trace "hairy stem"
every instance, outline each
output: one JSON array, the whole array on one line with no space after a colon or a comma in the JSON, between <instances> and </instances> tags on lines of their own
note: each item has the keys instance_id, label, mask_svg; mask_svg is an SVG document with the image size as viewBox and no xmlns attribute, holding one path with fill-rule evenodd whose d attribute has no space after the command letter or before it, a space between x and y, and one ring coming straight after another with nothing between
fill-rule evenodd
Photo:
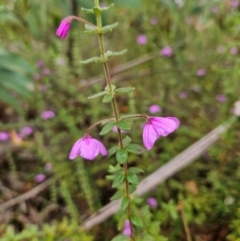
<instances>
[{"instance_id":1,"label":"hairy stem","mask_svg":"<svg viewBox=\"0 0 240 241\"><path fill-rule=\"evenodd\" d=\"M101 54L102 57L105 58L105 48L103 40L103 36L101 32L102 28L101 14L97 14L96 16L97 20L97 24L99 33L98 35ZM103 66L105 74L107 84L109 88L109 92L113 95L112 83L110 75L108 66L107 61L103 62ZM127 209L127 213L128 219L130 223L131 233L131 241L135 241L135 238L133 226L130 219L131 215L131 202L129 202ZM117 123L119 121L119 117L118 108L115 97L114 96L111 102L112 102L112 107L114 115ZM127 179L128 178L125 178L125 183L126 195L130 201L129 183ZM118 127L118 139L120 144L120 148L123 149L123 140L121 131ZM128 171L128 167L127 163L123 163L123 168L125 176L126 177L127 177ZM95 0L95 7L99 7L99 0Z\"/></svg>"}]
</instances>

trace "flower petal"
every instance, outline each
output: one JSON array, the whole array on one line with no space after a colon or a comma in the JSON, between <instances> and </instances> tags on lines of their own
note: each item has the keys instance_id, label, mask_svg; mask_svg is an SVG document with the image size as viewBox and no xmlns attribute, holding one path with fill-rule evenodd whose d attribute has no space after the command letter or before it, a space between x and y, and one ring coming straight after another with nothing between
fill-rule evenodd
<instances>
[{"instance_id":1,"label":"flower petal","mask_svg":"<svg viewBox=\"0 0 240 241\"><path fill-rule=\"evenodd\" d=\"M155 129L151 123L146 123L143 130L143 143L146 149L148 150L152 149L153 145L158 138L159 137Z\"/></svg>"},{"instance_id":2,"label":"flower petal","mask_svg":"<svg viewBox=\"0 0 240 241\"><path fill-rule=\"evenodd\" d=\"M77 141L76 141L71 150L69 155L69 159L72 160L76 158L76 157L80 155L81 148L83 143L84 138L81 138Z\"/></svg>"},{"instance_id":3,"label":"flower petal","mask_svg":"<svg viewBox=\"0 0 240 241\"><path fill-rule=\"evenodd\" d=\"M153 117L152 119L151 117L151 122L154 128L158 135L158 137L161 136L166 136L178 128L179 124L180 123L178 119L174 117L165 117L167 118L159 117Z\"/></svg>"}]
</instances>

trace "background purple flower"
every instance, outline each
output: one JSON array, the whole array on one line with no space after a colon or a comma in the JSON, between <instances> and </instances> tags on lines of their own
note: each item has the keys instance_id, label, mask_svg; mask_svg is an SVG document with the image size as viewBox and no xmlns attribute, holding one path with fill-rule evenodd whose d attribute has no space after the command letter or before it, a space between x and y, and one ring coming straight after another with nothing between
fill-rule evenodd
<instances>
[{"instance_id":1,"label":"background purple flower","mask_svg":"<svg viewBox=\"0 0 240 241\"><path fill-rule=\"evenodd\" d=\"M143 45L145 45L147 42L147 36L143 34L137 36L137 40L136 40L138 44Z\"/></svg>"},{"instance_id":2,"label":"background purple flower","mask_svg":"<svg viewBox=\"0 0 240 241\"><path fill-rule=\"evenodd\" d=\"M35 176L35 180L38 184L39 183L43 182L46 178L47 177L43 174L38 174Z\"/></svg>"},{"instance_id":3,"label":"background purple flower","mask_svg":"<svg viewBox=\"0 0 240 241\"><path fill-rule=\"evenodd\" d=\"M46 163L44 167L45 170L47 171L51 171L52 169L52 164L50 163Z\"/></svg>"},{"instance_id":4,"label":"background purple flower","mask_svg":"<svg viewBox=\"0 0 240 241\"><path fill-rule=\"evenodd\" d=\"M225 95L221 94L220 94L216 96L216 100L218 100L220 102L225 102L226 100L226 99Z\"/></svg>"},{"instance_id":5,"label":"background purple flower","mask_svg":"<svg viewBox=\"0 0 240 241\"><path fill-rule=\"evenodd\" d=\"M41 114L41 118L45 120L50 119L54 117L55 117L55 113L54 112L50 110L45 110L47 111L43 111Z\"/></svg>"},{"instance_id":6,"label":"background purple flower","mask_svg":"<svg viewBox=\"0 0 240 241\"><path fill-rule=\"evenodd\" d=\"M188 93L185 91L181 91L179 94L179 98L184 99L188 98Z\"/></svg>"},{"instance_id":7,"label":"background purple flower","mask_svg":"<svg viewBox=\"0 0 240 241\"><path fill-rule=\"evenodd\" d=\"M128 219L125 223L124 227L123 234L127 236L131 236L131 228L129 220Z\"/></svg>"},{"instance_id":8,"label":"background purple flower","mask_svg":"<svg viewBox=\"0 0 240 241\"><path fill-rule=\"evenodd\" d=\"M0 132L0 141L3 141L1 142L9 140L10 137L8 133L6 132Z\"/></svg>"},{"instance_id":9,"label":"background purple flower","mask_svg":"<svg viewBox=\"0 0 240 241\"><path fill-rule=\"evenodd\" d=\"M39 68L43 68L45 65L43 61L42 60L38 60L40 61L37 61L37 65Z\"/></svg>"},{"instance_id":10,"label":"background purple flower","mask_svg":"<svg viewBox=\"0 0 240 241\"><path fill-rule=\"evenodd\" d=\"M203 68L199 69L197 71L197 76L204 76L206 74L206 70Z\"/></svg>"},{"instance_id":11,"label":"background purple flower","mask_svg":"<svg viewBox=\"0 0 240 241\"><path fill-rule=\"evenodd\" d=\"M238 48L237 47L233 47L230 49L230 53L233 55L237 54L238 52Z\"/></svg>"},{"instance_id":12,"label":"background purple flower","mask_svg":"<svg viewBox=\"0 0 240 241\"><path fill-rule=\"evenodd\" d=\"M237 0L231 0L230 2L230 6L234 8L237 8L239 5L239 1Z\"/></svg>"},{"instance_id":13,"label":"background purple flower","mask_svg":"<svg viewBox=\"0 0 240 241\"><path fill-rule=\"evenodd\" d=\"M50 70L48 68L44 68L42 72L43 75L49 75L50 74Z\"/></svg>"},{"instance_id":14,"label":"background purple flower","mask_svg":"<svg viewBox=\"0 0 240 241\"><path fill-rule=\"evenodd\" d=\"M161 49L160 54L161 55L167 57L171 57L173 53L172 48L169 46L165 46L165 47Z\"/></svg>"},{"instance_id":15,"label":"background purple flower","mask_svg":"<svg viewBox=\"0 0 240 241\"><path fill-rule=\"evenodd\" d=\"M156 198L152 197L148 198L147 201L148 205L152 208L156 208L158 204L157 205L157 201Z\"/></svg>"},{"instance_id":16,"label":"background purple flower","mask_svg":"<svg viewBox=\"0 0 240 241\"><path fill-rule=\"evenodd\" d=\"M25 126L27 127L23 127L19 132L19 137L23 138L32 134L33 132L33 128L29 126Z\"/></svg>"},{"instance_id":17,"label":"background purple flower","mask_svg":"<svg viewBox=\"0 0 240 241\"><path fill-rule=\"evenodd\" d=\"M154 18L151 18L150 22L152 25L156 25L158 23L158 19L156 17L152 17Z\"/></svg>"},{"instance_id":18,"label":"background purple flower","mask_svg":"<svg viewBox=\"0 0 240 241\"><path fill-rule=\"evenodd\" d=\"M149 108L149 112L152 114L154 114L162 111L162 109L159 105L153 104L155 105L151 105Z\"/></svg>"}]
</instances>

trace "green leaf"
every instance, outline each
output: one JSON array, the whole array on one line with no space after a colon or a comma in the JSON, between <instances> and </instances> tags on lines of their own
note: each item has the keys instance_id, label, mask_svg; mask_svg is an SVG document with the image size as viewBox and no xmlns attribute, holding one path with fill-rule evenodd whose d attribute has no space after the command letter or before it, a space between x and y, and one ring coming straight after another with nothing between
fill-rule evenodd
<instances>
[{"instance_id":1,"label":"green leaf","mask_svg":"<svg viewBox=\"0 0 240 241\"><path fill-rule=\"evenodd\" d=\"M104 98L103 99L104 104L105 103L109 102L113 99L114 95L112 94L105 94Z\"/></svg>"},{"instance_id":2,"label":"green leaf","mask_svg":"<svg viewBox=\"0 0 240 241\"><path fill-rule=\"evenodd\" d=\"M116 123L116 124L119 129L128 131L129 129L130 131L131 127L129 123L127 123L129 122L125 120L121 120Z\"/></svg>"},{"instance_id":3,"label":"green leaf","mask_svg":"<svg viewBox=\"0 0 240 241\"><path fill-rule=\"evenodd\" d=\"M127 162L128 155L128 151L127 153L126 149L121 149L117 151L116 154L116 158L118 162L118 163L122 164Z\"/></svg>"},{"instance_id":4,"label":"green leaf","mask_svg":"<svg viewBox=\"0 0 240 241\"><path fill-rule=\"evenodd\" d=\"M121 174L116 175L114 178L112 186L114 188L118 186L124 181L125 177L123 174L124 173L119 173Z\"/></svg>"},{"instance_id":5,"label":"green leaf","mask_svg":"<svg viewBox=\"0 0 240 241\"><path fill-rule=\"evenodd\" d=\"M125 147L131 143L132 139L128 136L126 136L123 140L123 146Z\"/></svg>"},{"instance_id":6,"label":"green leaf","mask_svg":"<svg viewBox=\"0 0 240 241\"><path fill-rule=\"evenodd\" d=\"M110 32L119 25L117 24L119 23L113 23L115 24L108 25L103 27L101 33L105 34L106 33Z\"/></svg>"},{"instance_id":7,"label":"green leaf","mask_svg":"<svg viewBox=\"0 0 240 241\"><path fill-rule=\"evenodd\" d=\"M135 174L141 173L145 172L141 169L137 167L130 167L128 170L129 173L134 173Z\"/></svg>"},{"instance_id":8,"label":"green leaf","mask_svg":"<svg viewBox=\"0 0 240 241\"><path fill-rule=\"evenodd\" d=\"M86 60L80 61L81 64L88 64L93 62L98 63L100 62L101 63L106 61L106 58L100 57L93 57L91 58L90 58Z\"/></svg>"},{"instance_id":9,"label":"green leaf","mask_svg":"<svg viewBox=\"0 0 240 241\"><path fill-rule=\"evenodd\" d=\"M146 233L138 240L141 241L156 241L156 239L151 235Z\"/></svg>"},{"instance_id":10,"label":"green leaf","mask_svg":"<svg viewBox=\"0 0 240 241\"><path fill-rule=\"evenodd\" d=\"M107 91L103 91L101 92L100 92L94 95L88 97L88 99L93 99L104 95L108 93Z\"/></svg>"},{"instance_id":11,"label":"green leaf","mask_svg":"<svg viewBox=\"0 0 240 241\"><path fill-rule=\"evenodd\" d=\"M94 34L98 33L98 29L93 27L94 26L88 25L90 24L85 24L85 29L84 34Z\"/></svg>"},{"instance_id":12,"label":"green leaf","mask_svg":"<svg viewBox=\"0 0 240 241\"><path fill-rule=\"evenodd\" d=\"M118 226L118 230L123 230L123 229L125 225L126 220L127 222L127 214L125 214L127 213L123 214L121 218L119 219Z\"/></svg>"},{"instance_id":13,"label":"green leaf","mask_svg":"<svg viewBox=\"0 0 240 241\"><path fill-rule=\"evenodd\" d=\"M106 7L102 7L101 10L104 11L108 10L112 7L114 7L114 3L111 3L110 5Z\"/></svg>"},{"instance_id":14,"label":"green leaf","mask_svg":"<svg viewBox=\"0 0 240 241\"><path fill-rule=\"evenodd\" d=\"M112 129L115 124L115 122L113 121L109 121L103 128L99 134L101 135L105 135L106 134Z\"/></svg>"},{"instance_id":15,"label":"green leaf","mask_svg":"<svg viewBox=\"0 0 240 241\"><path fill-rule=\"evenodd\" d=\"M112 241L131 241L130 237L126 236L122 234L118 235L111 240Z\"/></svg>"},{"instance_id":16,"label":"green leaf","mask_svg":"<svg viewBox=\"0 0 240 241\"><path fill-rule=\"evenodd\" d=\"M117 200L121 198L122 198L123 194L124 195L122 190L118 190L110 199L112 201Z\"/></svg>"},{"instance_id":17,"label":"green leaf","mask_svg":"<svg viewBox=\"0 0 240 241\"><path fill-rule=\"evenodd\" d=\"M132 215L131 215L130 219L132 223L136 226L141 227L143 227L143 223L141 218L138 216L134 214Z\"/></svg>"},{"instance_id":18,"label":"green leaf","mask_svg":"<svg viewBox=\"0 0 240 241\"><path fill-rule=\"evenodd\" d=\"M124 93L129 93L135 90L135 88L133 87L126 87L122 88L119 88L115 90L115 93L119 94Z\"/></svg>"},{"instance_id":19,"label":"green leaf","mask_svg":"<svg viewBox=\"0 0 240 241\"><path fill-rule=\"evenodd\" d=\"M132 193L135 191L136 191L137 187L137 185L132 184L134 185L129 185L129 192Z\"/></svg>"},{"instance_id":20,"label":"green leaf","mask_svg":"<svg viewBox=\"0 0 240 241\"><path fill-rule=\"evenodd\" d=\"M139 183L137 175L133 173L128 173L127 177L127 181L128 179L129 183L134 184L138 185L137 184Z\"/></svg>"},{"instance_id":21,"label":"green leaf","mask_svg":"<svg viewBox=\"0 0 240 241\"><path fill-rule=\"evenodd\" d=\"M121 210L124 211L128 206L129 202L129 198L128 197L124 197L122 200L121 205Z\"/></svg>"},{"instance_id":22,"label":"green leaf","mask_svg":"<svg viewBox=\"0 0 240 241\"><path fill-rule=\"evenodd\" d=\"M82 11L86 13L92 13L93 15L93 12L94 14L93 9L91 9L81 8Z\"/></svg>"},{"instance_id":23,"label":"green leaf","mask_svg":"<svg viewBox=\"0 0 240 241\"><path fill-rule=\"evenodd\" d=\"M108 50L105 54L107 58L112 57L114 57L124 55L127 51L127 49L124 49L124 50L116 52L109 51Z\"/></svg>"},{"instance_id":24,"label":"green leaf","mask_svg":"<svg viewBox=\"0 0 240 241\"><path fill-rule=\"evenodd\" d=\"M117 152L118 148L115 146L113 147L108 150L108 159L110 157Z\"/></svg>"},{"instance_id":25,"label":"green leaf","mask_svg":"<svg viewBox=\"0 0 240 241\"><path fill-rule=\"evenodd\" d=\"M140 145L131 143L132 144L130 144L126 147L128 152L136 154L141 154L145 152L145 149L141 146Z\"/></svg>"}]
</instances>

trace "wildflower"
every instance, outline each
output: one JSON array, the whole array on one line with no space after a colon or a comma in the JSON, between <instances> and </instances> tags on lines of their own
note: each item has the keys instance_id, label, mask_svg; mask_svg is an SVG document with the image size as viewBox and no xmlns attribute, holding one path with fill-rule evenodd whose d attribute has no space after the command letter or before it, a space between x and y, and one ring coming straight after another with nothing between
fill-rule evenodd
<instances>
[{"instance_id":1,"label":"wildflower","mask_svg":"<svg viewBox=\"0 0 240 241\"><path fill-rule=\"evenodd\" d=\"M35 176L35 180L38 184L39 183L43 182L46 178L47 177L43 174L38 174Z\"/></svg>"},{"instance_id":2,"label":"wildflower","mask_svg":"<svg viewBox=\"0 0 240 241\"><path fill-rule=\"evenodd\" d=\"M47 111L43 111L41 114L41 118L45 120L53 118L55 115L55 113L54 112L50 110L45 110Z\"/></svg>"},{"instance_id":3,"label":"wildflower","mask_svg":"<svg viewBox=\"0 0 240 241\"><path fill-rule=\"evenodd\" d=\"M51 171L52 169L52 164L50 163L46 163L44 167L45 170L47 171Z\"/></svg>"},{"instance_id":4,"label":"wildflower","mask_svg":"<svg viewBox=\"0 0 240 241\"><path fill-rule=\"evenodd\" d=\"M152 25L156 25L158 23L158 19L156 17L152 17L154 18L151 18L150 22Z\"/></svg>"},{"instance_id":5,"label":"wildflower","mask_svg":"<svg viewBox=\"0 0 240 241\"><path fill-rule=\"evenodd\" d=\"M239 5L239 1L237 0L231 0L230 2L230 6L233 8L237 8Z\"/></svg>"},{"instance_id":6,"label":"wildflower","mask_svg":"<svg viewBox=\"0 0 240 241\"><path fill-rule=\"evenodd\" d=\"M131 236L131 228L129 220L126 220L124 227L123 234L126 236Z\"/></svg>"},{"instance_id":7,"label":"wildflower","mask_svg":"<svg viewBox=\"0 0 240 241\"><path fill-rule=\"evenodd\" d=\"M69 29L70 31L71 23L71 19L69 18L65 18L67 19L63 19L60 24L56 32L56 34L57 36L63 38L61 39L65 39L67 36Z\"/></svg>"},{"instance_id":8,"label":"wildflower","mask_svg":"<svg viewBox=\"0 0 240 241\"><path fill-rule=\"evenodd\" d=\"M153 145L157 139L161 136L166 136L174 131L179 127L179 123L180 123L178 119L174 117L153 117L149 118L144 127L143 132L143 143L146 149L149 150L153 147Z\"/></svg>"},{"instance_id":9,"label":"wildflower","mask_svg":"<svg viewBox=\"0 0 240 241\"><path fill-rule=\"evenodd\" d=\"M237 54L238 52L238 48L237 47L233 47L230 49L230 53L233 55Z\"/></svg>"},{"instance_id":10,"label":"wildflower","mask_svg":"<svg viewBox=\"0 0 240 241\"><path fill-rule=\"evenodd\" d=\"M220 94L216 96L216 100L217 100L222 103L223 102L227 101L226 100L226 99L225 95Z\"/></svg>"},{"instance_id":11,"label":"wildflower","mask_svg":"<svg viewBox=\"0 0 240 241\"><path fill-rule=\"evenodd\" d=\"M183 91L179 93L179 98L184 99L186 99L188 97L188 93L185 91Z\"/></svg>"},{"instance_id":12,"label":"wildflower","mask_svg":"<svg viewBox=\"0 0 240 241\"><path fill-rule=\"evenodd\" d=\"M37 61L37 65L39 68L43 68L45 65L43 61L42 60L38 60L40 61Z\"/></svg>"},{"instance_id":13,"label":"wildflower","mask_svg":"<svg viewBox=\"0 0 240 241\"><path fill-rule=\"evenodd\" d=\"M148 205L152 208L156 208L158 204L157 205L157 201L156 198L152 197L148 198L147 201Z\"/></svg>"},{"instance_id":14,"label":"wildflower","mask_svg":"<svg viewBox=\"0 0 240 241\"><path fill-rule=\"evenodd\" d=\"M156 114L155 113L163 111L162 110L162 109L159 105L153 104L155 105L151 105L149 108L149 112L152 114Z\"/></svg>"},{"instance_id":15,"label":"wildflower","mask_svg":"<svg viewBox=\"0 0 240 241\"><path fill-rule=\"evenodd\" d=\"M203 68L199 69L197 72L197 76L204 76L206 74L206 70Z\"/></svg>"},{"instance_id":16,"label":"wildflower","mask_svg":"<svg viewBox=\"0 0 240 241\"><path fill-rule=\"evenodd\" d=\"M99 141L86 134L85 136L76 141L71 150L69 155L69 159L72 160L76 158L78 156L80 156L84 158L89 160L93 160L99 153L105 156L107 155L107 151L103 144Z\"/></svg>"},{"instance_id":17,"label":"wildflower","mask_svg":"<svg viewBox=\"0 0 240 241\"><path fill-rule=\"evenodd\" d=\"M24 127L20 130L19 135L19 137L23 138L32 134L33 132L33 128L29 126L25 126L27 127Z\"/></svg>"},{"instance_id":18,"label":"wildflower","mask_svg":"<svg viewBox=\"0 0 240 241\"><path fill-rule=\"evenodd\" d=\"M5 141L9 140L9 134L6 132L0 132L0 141Z\"/></svg>"},{"instance_id":19,"label":"wildflower","mask_svg":"<svg viewBox=\"0 0 240 241\"><path fill-rule=\"evenodd\" d=\"M44 68L42 72L43 75L50 75L50 70L48 68Z\"/></svg>"},{"instance_id":20,"label":"wildflower","mask_svg":"<svg viewBox=\"0 0 240 241\"><path fill-rule=\"evenodd\" d=\"M160 56L161 55L165 57L171 57L173 53L172 48L170 46L166 46L163 48L162 49L160 52Z\"/></svg>"},{"instance_id":21,"label":"wildflower","mask_svg":"<svg viewBox=\"0 0 240 241\"><path fill-rule=\"evenodd\" d=\"M138 36L137 37L137 43L141 45L145 45L147 43L147 39L146 35L142 34Z\"/></svg>"}]
</instances>

